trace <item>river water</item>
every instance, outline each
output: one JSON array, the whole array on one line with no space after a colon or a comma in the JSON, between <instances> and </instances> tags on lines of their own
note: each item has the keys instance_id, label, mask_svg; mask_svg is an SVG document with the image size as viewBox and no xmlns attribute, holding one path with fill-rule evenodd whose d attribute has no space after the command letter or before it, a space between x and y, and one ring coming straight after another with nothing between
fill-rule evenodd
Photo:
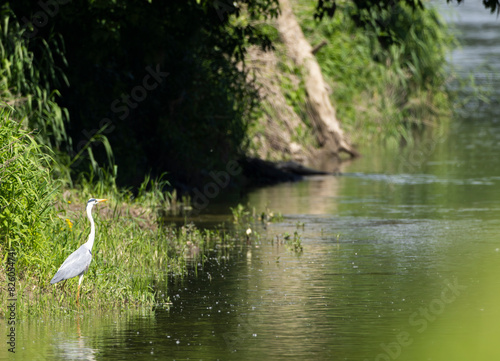
<instances>
[{"instance_id":1,"label":"river water","mask_svg":"<svg viewBox=\"0 0 500 361\"><path fill-rule=\"evenodd\" d=\"M285 214L284 221L261 226L251 225L259 233L228 257L209 260L189 277L170 281L168 288L172 303L170 310L131 310L98 314L83 311L78 317L27 319L18 323L17 354L8 356L5 344L0 349L0 357L23 360L323 360L499 360L500 314L500 217L500 122L498 100L500 65L500 22L480 5L467 0L450 19L457 24L464 47L451 55L454 63L462 68L462 73L473 71L478 82L491 87L490 104L470 103L463 115L457 117L449 127L407 148L374 146L361 150L364 157L346 166L344 175L337 177L315 177L299 182L259 189L249 194L246 201L259 211L268 208ZM296 231L304 250L297 253L282 243L285 234L293 236Z\"/></svg>"}]
</instances>

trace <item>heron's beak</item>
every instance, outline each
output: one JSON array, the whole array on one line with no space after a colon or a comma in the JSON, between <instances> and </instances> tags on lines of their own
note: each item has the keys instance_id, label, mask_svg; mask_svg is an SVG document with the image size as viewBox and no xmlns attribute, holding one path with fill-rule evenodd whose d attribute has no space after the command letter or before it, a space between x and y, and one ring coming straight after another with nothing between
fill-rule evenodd
<instances>
[{"instance_id":1,"label":"heron's beak","mask_svg":"<svg viewBox=\"0 0 500 361\"><path fill-rule=\"evenodd\" d=\"M108 200L106 199L97 199L96 198L97 202L103 202Z\"/></svg>"}]
</instances>

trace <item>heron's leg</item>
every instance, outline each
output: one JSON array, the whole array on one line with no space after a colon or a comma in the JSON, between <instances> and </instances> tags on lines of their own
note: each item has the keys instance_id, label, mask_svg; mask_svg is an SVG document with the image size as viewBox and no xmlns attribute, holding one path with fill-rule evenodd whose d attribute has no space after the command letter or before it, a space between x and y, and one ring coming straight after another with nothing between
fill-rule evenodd
<instances>
[{"instance_id":1,"label":"heron's leg","mask_svg":"<svg viewBox=\"0 0 500 361\"><path fill-rule=\"evenodd\" d=\"M83 272L80 276L79 281L77 293L77 297L76 302L78 306L79 304L79 300L80 286L82 282L83 278L83 274L84 276Z\"/></svg>"},{"instance_id":2,"label":"heron's leg","mask_svg":"<svg viewBox=\"0 0 500 361\"><path fill-rule=\"evenodd\" d=\"M76 303L79 307L79 297L80 289L80 285L79 283L77 291Z\"/></svg>"}]
</instances>

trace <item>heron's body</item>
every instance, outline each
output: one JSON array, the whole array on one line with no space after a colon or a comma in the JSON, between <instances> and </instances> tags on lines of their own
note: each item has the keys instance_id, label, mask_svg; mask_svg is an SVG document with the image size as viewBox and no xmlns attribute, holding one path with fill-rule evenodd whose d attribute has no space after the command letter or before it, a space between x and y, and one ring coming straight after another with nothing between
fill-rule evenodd
<instances>
[{"instance_id":1,"label":"heron's body","mask_svg":"<svg viewBox=\"0 0 500 361\"><path fill-rule=\"evenodd\" d=\"M61 266L53 278L50 282L52 284L78 276L82 276L88 269L90 265L92 258L91 250L88 247L86 243L82 245L67 258ZM75 267L76 264L79 267Z\"/></svg>"},{"instance_id":2,"label":"heron's body","mask_svg":"<svg viewBox=\"0 0 500 361\"><path fill-rule=\"evenodd\" d=\"M95 225L91 214L93 206L94 205L107 199L99 199L91 198L87 203L86 212L91 225L91 231L87 242L82 245L67 258L60 267L50 282L52 284L78 276L80 277L78 286L77 299L78 304L80 286L83 279L83 275L89 268L92 258L92 249L95 238Z\"/></svg>"}]
</instances>

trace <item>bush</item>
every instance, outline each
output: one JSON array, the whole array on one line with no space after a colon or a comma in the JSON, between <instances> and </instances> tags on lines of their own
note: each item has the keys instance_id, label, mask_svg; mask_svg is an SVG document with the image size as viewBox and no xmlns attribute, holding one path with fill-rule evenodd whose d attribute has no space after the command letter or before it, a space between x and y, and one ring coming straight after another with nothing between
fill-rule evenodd
<instances>
[{"instance_id":1,"label":"bush","mask_svg":"<svg viewBox=\"0 0 500 361\"><path fill-rule=\"evenodd\" d=\"M44 259L40 256L46 253L43 249L45 243L44 238L46 224L52 223L52 218L54 214L54 207L51 207L53 197L57 191L57 182L53 181L49 169L51 159L47 154L48 150L34 139L33 132L29 132L23 129L21 124L11 119L11 112L4 109L0 114L0 252L3 257L8 250L13 250L18 258L19 270L31 263L43 267Z\"/></svg>"},{"instance_id":2,"label":"bush","mask_svg":"<svg viewBox=\"0 0 500 361\"><path fill-rule=\"evenodd\" d=\"M353 15L361 10L348 3L340 5L332 19L326 19L319 23L313 20L314 4L296 3L296 12L301 21L304 32L313 46L325 39L329 42L316 55L324 75L332 86L332 97L339 116L347 133L352 134L356 137L355 141L363 141L375 135L380 135L384 138L410 138L412 129L421 129L426 125L435 125L443 115L449 114L451 105L446 86L452 75L446 56L455 41L445 23L441 20L437 11L431 8L412 8L402 3L395 3L395 9L391 12L373 9L360 11L363 27L353 21Z\"/></svg>"}]
</instances>

